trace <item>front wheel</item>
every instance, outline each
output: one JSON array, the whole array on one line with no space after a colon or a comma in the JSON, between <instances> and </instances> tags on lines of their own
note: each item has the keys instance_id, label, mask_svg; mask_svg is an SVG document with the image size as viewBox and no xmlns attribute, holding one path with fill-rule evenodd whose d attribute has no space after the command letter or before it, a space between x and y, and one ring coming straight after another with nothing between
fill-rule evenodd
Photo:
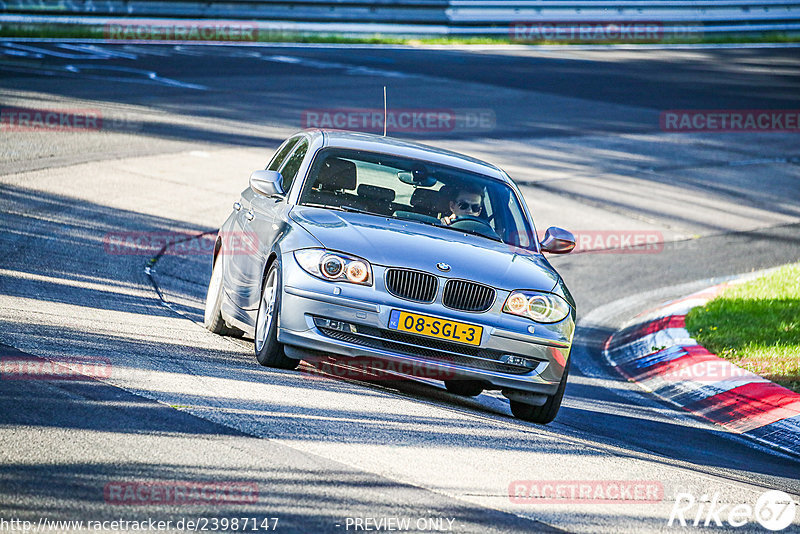
<instances>
[{"instance_id":1,"label":"front wheel","mask_svg":"<svg viewBox=\"0 0 800 534\"><path fill-rule=\"evenodd\" d=\"M299 361L286 356L282 345L277 341L278 316L280 309L281 283L280 268L277 261L270 266L263 285L255 327L254 340L255 353L257 361L264 366L285 369L294 369L299 365Z\"/></svg>"},{"instance_id":2,"label":"front wheel","mask_svg":"<svg viewBox=\"0 0 800 534\"><path fill-rule=\"evenodd\" d=\"M541 406L535 406L523 403L519 401L510 400L510 408L513 415L519 419L539 424L548 424L554 420L560 408L565 390L571 359L568 359L567 364L556 392L554 395L550 396L546 402Z\"/></svg>"}]
</instances>

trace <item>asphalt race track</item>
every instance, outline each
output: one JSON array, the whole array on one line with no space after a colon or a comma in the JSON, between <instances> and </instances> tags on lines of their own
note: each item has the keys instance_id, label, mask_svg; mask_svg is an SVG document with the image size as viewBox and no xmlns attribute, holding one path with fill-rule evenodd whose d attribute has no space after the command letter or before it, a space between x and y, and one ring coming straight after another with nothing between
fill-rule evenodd
<instances>
[{"instance_id":1,"label":"asphalt race track","mask_svg":"<svg viewBox=\"0 0 800 534\"><path fill-rule=\"evenodd\" d=\"M93 358L107 363L107 373L96 380L0 380L0 520L152 520L161 521L278 518L278 532L358 532L385 518L407 518L415 531L464 532L666 532L677 494L688 492L700 500L718 494L721 504L754 506L761 493L777 488L800 500L800 460L764 447L667 406L608 369L599 350L608 335L641 311L729 276L800 260L800 144L797 132L664 132L658 119L667 110L800 110L800 65L797 48L582 49L462 49L315 46L225 47L154 45L98 45L0 42L0 107L99 113L103 120L97 127L32 131L3 124L0 141L0 354L5 358ZM540 426L515 421L498 391L470 399L455 397L434 381L343 380L303 366L295 372L268 370L255 363L250 342L211 335L200 324L211 264L201 245L161 255L120 253L108 245L111 233L184 234L189 237L215 231L247 184L248 172L263 167L279 143L313 117L351 109L382 109L383 86L387 87L390 109L453 111L454 125L393 134L460 151L501 165L521 184L539 230L555 224L589 236L578 253L552 258L578 302L579 326L564 406L553 424ZM651 503L635 499L515 502L508 493L517 481L651 484L661 489ZM119 502L111 489L145 482L246 484L258 494L244 502L167 503L154 498ZM643 252L608 250L610 236L657 235L657 243ZM701 525L693 531L764 532L753 517L742 527ZM800 531L799 514L786 532Z\"/></svg>"}]
</instances>

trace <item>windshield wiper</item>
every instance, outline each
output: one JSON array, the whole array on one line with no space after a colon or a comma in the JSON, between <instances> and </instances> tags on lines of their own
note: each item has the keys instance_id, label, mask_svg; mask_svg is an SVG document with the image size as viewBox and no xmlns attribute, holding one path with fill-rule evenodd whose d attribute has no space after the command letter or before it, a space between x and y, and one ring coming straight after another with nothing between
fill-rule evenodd
<instances>
[{"instance_id":1,"label":"windshield wiper","mask_svg":"<svg viewBox=\"0 0 800 534\"><path fill-rule=\"evenodd\" d=\"M371 215L377 216L385 218L388 217L386 215L364 210L350 206L341 206L325 205L313 203L304 203L303 206L320 208L355 213Z\"/></svg>"},{"instance_id":2,"label":"windshield wiper","mask_svg":"<svg viewBox=\"0 0 800 534\"><path fill-rule=\"evenodd\" d=\"M381 217L386 218L386 215L377 213L362 209L349 206L340 206L339 208L343 211L355 213L372 215Z\"/></svg>"},{"instance_id":3,"label":"windshield wiper","mask_svg":"<svg viewBox=\"0 0 800 534\"><path fill-rule=\"evenodd\" d=\"M327 209L331 209L340 211L344 211L339 207L335 206L325 205L313 203L303 203L305 204L301 204L301 206Z\"/></svg>"},{"instance_id":4,"label":"windshield wiper","mask_svg":"<svg viewBox=\"0 0 800 534\"><path fill-rule=\"evenodd\" d=\"M437 225L437 227L443 228L464 233L478 236L486 238L495 241L503 243L505 242L499 237L494 237L477 231L458 228L446 225Z\"/></svg>"}]
</instances>

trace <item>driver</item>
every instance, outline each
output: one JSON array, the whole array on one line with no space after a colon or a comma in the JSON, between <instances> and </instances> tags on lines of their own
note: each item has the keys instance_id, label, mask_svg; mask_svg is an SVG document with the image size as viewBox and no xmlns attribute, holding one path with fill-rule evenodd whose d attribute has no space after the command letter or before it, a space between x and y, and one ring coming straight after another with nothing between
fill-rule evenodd
<instances>
[{"instance_id":1,"label":"driver","mask_svg":"<svg viewBox=\"0 0 800 534\"><path fill-rule=\"evenodd\" d=\"M448 205L451 213L443 217L441 221L444 225L449 225L459 218L467 216L478 217L482 210L482 189L475 186L463 186L461 187L455 187L445 192L445 197L448 201Z\"/></svg>"}]
</instances>

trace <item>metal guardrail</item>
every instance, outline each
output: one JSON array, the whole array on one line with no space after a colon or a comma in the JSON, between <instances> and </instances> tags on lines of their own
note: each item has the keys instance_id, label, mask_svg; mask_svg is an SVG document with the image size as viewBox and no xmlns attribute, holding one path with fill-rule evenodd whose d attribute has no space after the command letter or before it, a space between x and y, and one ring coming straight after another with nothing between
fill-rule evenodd
<instances>
[{"instance_id":1,"label":"metal guardrail","mask_svg":"<svg viewBox=\"0 0 800 534\"><path fill-rule=\"evenodd\" d=\"M163 0L0 0L0 22L24 21L45 23L99 24L101 19L116 17L249 20L266 29L318 33L377 33L415 35L508 35L516 25L552 23L566 27L588 23L657 23L664 34L800 32L800 1L774 0L421 0Z\"/></svg>"}]
</instances>

